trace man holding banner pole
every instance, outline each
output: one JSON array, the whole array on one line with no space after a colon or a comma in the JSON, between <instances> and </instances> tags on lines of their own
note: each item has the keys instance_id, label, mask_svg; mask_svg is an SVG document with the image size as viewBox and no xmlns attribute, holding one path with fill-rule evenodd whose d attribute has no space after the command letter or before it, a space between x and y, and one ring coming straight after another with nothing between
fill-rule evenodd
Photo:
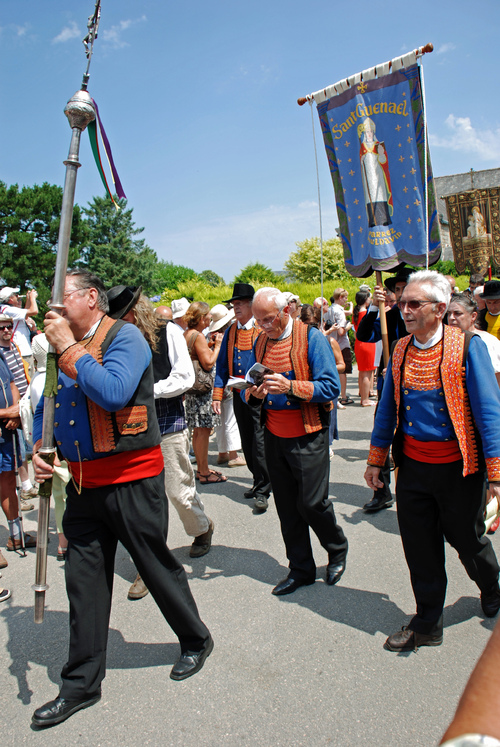
<instances>
[{"instance_id":1,"label":"man holding banner pole","mask_svg":"<svg viewBox=\"0 0 500 747\"><path fill-rule=\"evenodd\" d=\"M387 345L388 349L396 341L408 334L398 304L405 287L411 270L407 268L403 268L393 277L386 279L385 284L388 290L393 291L396 297L396 303L389 312L385 313L385 293L381 282L375 287L373 297L374 305L370 306L367 313L360 322L357 333L357 338L363 342L376 342L383 338L382 326L385 322ZM372 499L363 506L366 513L373 513L391 506L393 501L390 489L390 464L388 456L380 472L380 480L383 484L383 488L377 488L374 492ZM378 394L380 400L384 379L381 371L387 367L389 355L385 356L379 367L378 386Z\"/></svg>"}]
</instances>

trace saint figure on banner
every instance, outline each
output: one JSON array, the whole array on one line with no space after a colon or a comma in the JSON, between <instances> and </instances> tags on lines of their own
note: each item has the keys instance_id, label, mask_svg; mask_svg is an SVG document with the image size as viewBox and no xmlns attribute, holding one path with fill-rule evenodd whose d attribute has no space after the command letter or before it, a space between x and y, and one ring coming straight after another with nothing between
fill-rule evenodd
<instances>
[{"instance_id":1,"label":"saint figure on banner","mask_svg":"<svg viewBox=\"0 0 500 747\"><path fill-rule=\"evenodd\" d=\"M393 205L387 154L384 141L378 141L375 134L376 126L372 119L366 118L358 127L357 131L360 142L360 158L363 187L369 226L386 226L392 224Z\"/></svg>"},{"instance_id":2,"label":"saint figure on banner","mask_svg":"<svg viewBox=\"0 0 500 747\"><path fill-rule=\"evenodd\" d=\"M467 230L467 238L477 238L487 236L486 222L478 206L473 206L472 211L468 218L469 226Z\"/></svg>"}]
</instances>

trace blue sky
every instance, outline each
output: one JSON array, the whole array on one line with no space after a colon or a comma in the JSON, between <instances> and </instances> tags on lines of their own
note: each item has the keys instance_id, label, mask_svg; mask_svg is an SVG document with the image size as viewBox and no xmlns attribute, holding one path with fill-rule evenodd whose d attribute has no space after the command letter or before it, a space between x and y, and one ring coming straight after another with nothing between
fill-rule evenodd
<instances>
[{"instance_id":1,"label":"blue sky","mask_svg":"<svg viewBox=\"0 0 500 747\"><path fill-rule=\"evenodd\" d=\"M342 3L337 0L231 0L169 2L164 0L102 0L102 17L90 71L89 91L97 102L136 224L145 228L143 236L160 257L198 270L213 269L229 281L248 262L260 261L277 271L295 247L295 242L319 234L317 193L310 106L298 107L297 98L431 41L435 51L423 57L428 123L435 176L500 166L500 106L497 89L499 21L499 0L422 0L414 5L392 1ZM0 7L0 57L1 135L0 178L8 184L30 185L46 181L62 185L71 132L63 111L66 102L80 86L86 62L82 41L94 0L2 0ZM334 236L337 224L331 180L314 107L314 124L318 149L324 238ZM86 133L83 138L75 199L81 206L103 192Z\"/></svg>"}]
</instances>

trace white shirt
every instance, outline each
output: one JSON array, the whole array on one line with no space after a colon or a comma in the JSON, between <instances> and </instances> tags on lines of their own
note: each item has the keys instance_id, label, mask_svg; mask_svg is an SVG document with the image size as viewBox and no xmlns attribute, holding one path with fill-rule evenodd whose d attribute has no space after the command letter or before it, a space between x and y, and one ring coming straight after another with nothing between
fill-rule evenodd
<instances>
[{"instance_id":1,"label":"white shirt","mask_svg":"<svg viewBox=\"0 0 500 747\"><path fill-rule=\"evenodd\" d=\"M167 323L166 328L166 334L168 346L168 356L172 367L168 378L160 380L154 384L154 398L170 398L182 395L192 387L195 381L195 375L193 366L182 330L178 325L171 323Z\"/></svg>"},{"instance_id":2,"label":"white shirt","mask_svg":"<svg viewBox=\"0 0 500 747\"><path fill-rule=\"evenodd\" d=\"M474 333L481 337L487 348L490 356L493 368L496 374L500 372L500 340L495 336L488 332L475 329Z\"/></svg>"},{"instance_id":3,"label":"white shirt","mask_svg":"<svg viewBox=\"0 0 500 747\"><path fill-rule=\"evenodd\" d=\"M414 336L413 340L413 344L419 349L425 350L429 349L435 345L439 342L443 335L443 325L441 324L436 332L428 341L424 343L420 343Z\"/></svg>"},{"instance_id":4,"label":"white shirt","mask_svg":"<svg viewBox=\"0 0 500 747\"><path fill-rule=\"evenodd\" d=\"M31 346L31 338L29 330L25 320L26 319L27 311L23 309L6 304L0 304L0 312L9 316L14 320L14 327L13 340L20 350L22 356L27 357L32 355Z\"/></svg>"},{"instance_id":5,"label":"white shirt","mask_svg":"<svg viewBox=\"0 0 500 747\"><path fill-rule=\"evenodd\" d=\"M332 321L333 325L337 325L345 330L347 325L347 322L344 310L340 304L333 303L324 318ZM339 335L337 331L334 331L330 336L337 341L341 350L350 347L349 337L346 330L343 335Z\"/></svg>"},{"instance_id":6,"label":"white shirt","mask_svg":"<svg viewBox=\"0 0 500 747\"><path fill-rule=\"evenodd\" d=\"M245 324L241 324L238 320L237 323L237 328L239 329L243 329L247 330L252 329L255 325L255 321L253 315Z\"/></svg>"}]
</instances>

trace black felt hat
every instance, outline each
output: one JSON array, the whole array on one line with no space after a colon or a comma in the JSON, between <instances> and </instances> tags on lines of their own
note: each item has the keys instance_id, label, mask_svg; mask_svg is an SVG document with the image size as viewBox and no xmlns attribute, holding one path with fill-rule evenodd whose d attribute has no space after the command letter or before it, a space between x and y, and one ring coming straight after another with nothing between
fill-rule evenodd
<instances>
[{"instance_id":1,"label":"black felt hat","mask_svg":"<svg viewBox=\"0 0 500 747\"><path fill-rule=\"evenodd\" d=\"M107 291L107 295L109 304L109 316L114 319L119 319L126 315L136 304L142 291L142 286L130 286L118 285Z\"/></svg>"},{"instance_id":2,"label":"black felt hat","mask_svg":"<svg viewBox=\"0 0 500 747\"><path fill-rule=\"evenodd\" d=\"M483 292L478 296L482 299L487 300L496 300L500 299L500 281L496 280L489 280L484 285Z\"/></svg>"},{"instance_id":3,"label":"black felt hat","mask_svg":"<svg viewBox=\"0 0 500 747\"><path fill-rule=\"evenodd\" d=\"M395 292L395 287L397 283L403 282L407 283L409 275L416 271L412 268L403 268L398 270L395 276L387 278L384 282L385 287L392 292Z\"/></svg>"},{"instance_id":4,"label":"black felt hat","mask_svg":"<svg viewBox=\"0 0 500 747\"><path fill-rule=\"evenodd\" d=\"M252 285L245 283L235 283L233 290L233 297L223 303L228 303L232 302L236 300L251 299L255 294L255 290Z\"/></svg>"}]
</instances>

